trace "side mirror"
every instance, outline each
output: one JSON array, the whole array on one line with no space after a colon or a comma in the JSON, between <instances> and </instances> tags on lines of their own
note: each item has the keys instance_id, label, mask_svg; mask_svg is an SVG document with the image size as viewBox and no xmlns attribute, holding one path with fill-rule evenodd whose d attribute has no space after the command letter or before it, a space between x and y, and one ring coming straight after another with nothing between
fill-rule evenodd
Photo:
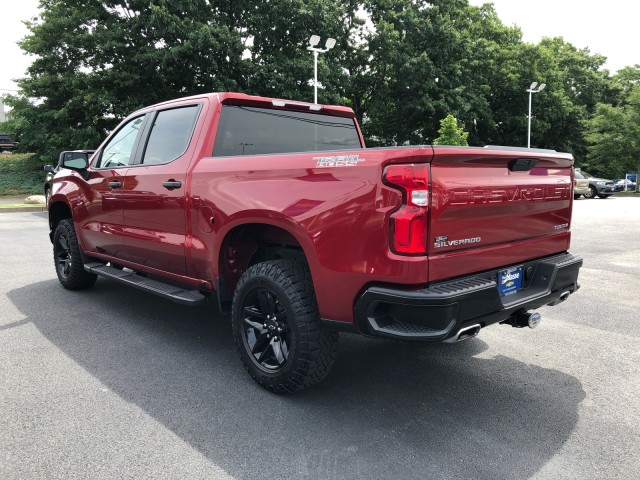
<instances>
[{"instance_id":1,"label":"side mirror","mask_svg":"<svg viewBox=\"0 0 640 480\"><path fill-rule=\"evenodd\" d=\"M45 172L50 173L55 173L55 167L52 165L44 165L43 169L44 169Z\"/></svg>"},{"instance_id":2,"label":"side mirror","mask_svg":"<svg viewBox=\"0 0 640 480\"><path fill-rule=\"evenodd\" d=\"M64 157L62 163L62 167L65 168L78 171L86 170L88 167L88 154L81 152L68 152Z\"/></svg>"}]
</instances>

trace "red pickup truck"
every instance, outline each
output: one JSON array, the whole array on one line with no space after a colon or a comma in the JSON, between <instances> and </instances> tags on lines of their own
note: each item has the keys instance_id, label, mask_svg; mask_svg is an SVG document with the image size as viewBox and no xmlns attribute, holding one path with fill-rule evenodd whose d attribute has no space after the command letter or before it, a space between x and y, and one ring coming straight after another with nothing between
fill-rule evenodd
<instances>
[{"instance_id":1,"label":"red pickup truck","mask_svg":"<svg viewBox=\"0 0 640 480\"><path fill-rule=\"evenodd\" d=\"M232 93L214 93L170 101L136 111L120 124L89 159L71 159L55 176L49 207L49 219L57 276L66 289L88 289L100 275L190 306L212 298L223 308L231 303L232 327L242 361L255 381L274 392L290 392L315 384L327 375L337 354L338 331L395 339L454 342L472 337L489 324L502 323L517 327L536 326L541 317L530 310L562 302L579 287L577 277L583 260L568 253L573 195L573 158L550 150L424 146L367 149L351 109Z\"/></svg>"}]
</instances>

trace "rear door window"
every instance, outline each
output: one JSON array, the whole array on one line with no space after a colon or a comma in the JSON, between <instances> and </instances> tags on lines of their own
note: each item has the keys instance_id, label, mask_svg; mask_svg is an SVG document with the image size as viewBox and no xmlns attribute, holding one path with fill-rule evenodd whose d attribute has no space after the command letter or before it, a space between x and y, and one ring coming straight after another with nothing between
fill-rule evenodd
<instances>
[{"instance_id":1,"label":"rear door window","mask_svg":"<svg viewBox=\"0 0 640 480\"><path fill-rule=\"evenodd\" d=\"M357 149L362 148L354 119L311 113L229 105L223 106L215 143L213 156L253 155L328 150Z\"/></svg>"},{"instance_id":2,"label":"rear door window","mask_svg":"<svg viewBox=\"0 0 640 480\"><path fill-rule=\"evenodd\" d=\"M200 105L189 106L159 111L156 116L152 127L142 160L142 164L147 165L155 165L168 163L183 155L187 148L190 142L198 115L200 109Z\"/></svg>"}]
</instances>

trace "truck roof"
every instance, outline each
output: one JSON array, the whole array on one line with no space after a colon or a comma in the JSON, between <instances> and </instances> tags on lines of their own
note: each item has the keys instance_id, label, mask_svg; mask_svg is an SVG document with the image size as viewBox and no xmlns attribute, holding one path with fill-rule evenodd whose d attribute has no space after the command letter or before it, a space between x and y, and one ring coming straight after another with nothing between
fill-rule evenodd
<instances>
[{"instance_id":1,"label":"truck roof","mask_svg":"<svg viewBox=\"0 0 640 480\"><path fill-rule=\"evenodd\" d=\"M256 96L233 92L213 92L209 93L174 99L147 107L143 109L152 108L195 99L208 98L219 103L231 105L241 105L268 108L287 108L303 110L351 118L356 116L351 108L343 106L327 105L316 104L308 102L275 98Z\"/></svg>"}]
</instances>

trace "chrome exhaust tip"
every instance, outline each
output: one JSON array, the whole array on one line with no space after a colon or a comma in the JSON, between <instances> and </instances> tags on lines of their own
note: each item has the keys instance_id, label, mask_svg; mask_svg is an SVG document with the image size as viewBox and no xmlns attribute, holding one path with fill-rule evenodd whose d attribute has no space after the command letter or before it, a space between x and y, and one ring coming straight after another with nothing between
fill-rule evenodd
<instances>
[{"instance_id":1,"label":"chrome exhaust tip","mask_svg":"<svg viewBox=\"0 0 640 480\"><path fill-rule=\"evenodd\" d=\"M566 291L562 292L557 300L548 304L551 306L554 306L559 304L562 303L567 300L571 293L571 291Z\"/></svg>"},{"instance_id":2,"label":"chrome exhaust tip","mask_svg":"<svg viewBox=\"0 0 640 480\"><path fill-rule=\"evenodd\" d=\"M471 326L465 327L459 330L456 335L448 339L444 340L444 343L455 343L472 338L478 335L481 328L481 324L476 324Z\"/></svg>"}]
</instances>

